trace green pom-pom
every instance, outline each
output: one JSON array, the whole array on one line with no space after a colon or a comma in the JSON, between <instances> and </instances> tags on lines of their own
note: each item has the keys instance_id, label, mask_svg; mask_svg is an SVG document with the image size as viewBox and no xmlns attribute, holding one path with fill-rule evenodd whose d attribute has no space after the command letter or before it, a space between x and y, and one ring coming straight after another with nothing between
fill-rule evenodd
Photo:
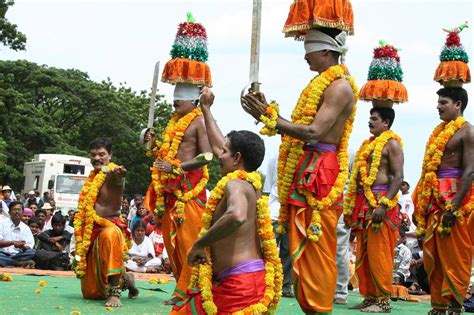
<instances>
[{"instance_id":1,"label":"green pom-pom","mask_svg":"<svg viewBox=\"0 0 474 315\"><path fill-rule=\"evenodd\" d=\"M176 58L186 58L198 61L205 62L208 60L208 51L202 47L197 47L193 49L187 48L180 45L175 45L172 46L172 48L170 54L173 59Z\"/></svg>"},{"instance_id":2,"label":"green pom-pom","mask_svg":"<svg viewBox=\"0 0 474 315\"><path fill-rule=\"evenodd\" d=\"M187 22L193 22L193 23L195 22L195 18L193 16L191 12L187 12Z\"/></svg>"},{"instance_id":3,"label":"green pom-pom","mask_svg":"<svg viewBox=\"0 0 474 315\"><path fill-rule=\"evenodd\" d=\"M440 61L462 61L468 64L469 58L467 54L463 49L457 48L451 48L449 49L443 49L441 52L440 57Z\"/></svg>"},{"instance_id":4,"label":"green pom-pom","mask_svg":"<svg viewBox=\"0 0 474 315\"><path fill-rule=\"evenodd\" d=\"M368 80L393 80L395 81L402 82L403 75L403 71L399 65L395 67L371 66L369 69L368 78Z\"/></svg>"}]
</instances>

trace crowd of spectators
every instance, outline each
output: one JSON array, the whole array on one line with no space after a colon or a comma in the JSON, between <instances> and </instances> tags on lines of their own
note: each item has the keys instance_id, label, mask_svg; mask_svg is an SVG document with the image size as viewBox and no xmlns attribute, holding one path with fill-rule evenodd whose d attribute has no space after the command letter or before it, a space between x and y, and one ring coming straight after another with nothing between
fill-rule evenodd
<instances>
[{"instance_id":1,"label":"crowd of spectators","mask_svg":"<svg viewBox=\"0 0 474 315\"><path fill-rule=\"evenodd\" d=\"M14 193L10 185L0 186L0 267L17 267L56 270L70 270L75 252L74 227L75 210L71 209L67 213L56 208L56 202L46 191L41 198L39 192L31 191L23 196ZM137 272L170 273L170 263L164 245L160 224L155 224L153 217L143 205L143 196L135 195L131 201L124 195L121 210L121 217L128 225L133 234L132 247L129 252L130 258L126 263L127 270Z\"/></svg>"}]
</instances>

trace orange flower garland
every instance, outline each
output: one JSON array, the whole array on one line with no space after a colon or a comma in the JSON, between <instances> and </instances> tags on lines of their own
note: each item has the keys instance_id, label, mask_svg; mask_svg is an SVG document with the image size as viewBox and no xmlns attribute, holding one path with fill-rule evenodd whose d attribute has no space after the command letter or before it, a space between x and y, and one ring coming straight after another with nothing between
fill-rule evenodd
<instances>
[{"instance_id":1,"label":"orange flower garland","mask_svg":"<svg viewBox=\"0 0 474 315\"><path fill-rule=\"evenodd\" d=\"M91 171L82 189L79 197L78 208L74 221L74 230L76 242L76 251L75 262L76 266L74 270L78 278L81 278L85 276L87 265L86 257L91 241L92 230L95 224L102 226L102 227L115 226L114 223L104 218L97 215L94 208L99 192L105 181L108 172L119 166L113 163L109 163L108 165L102 168L100 172ZM128 253L129 244L124 244L123 250L124 254Z\"/></svg>"},{"instance_id":2,"label":"orange flower garland","mask_svg":"<svg viewBox=\"0 0 474 315\"><path fill-rule=\"evenodd\" d=\"M377 137L371 137L363 142L356 154L348 188L345 196L343 213L347 216L351 215L354 208L357 193L358 180L360 176L360 184L364 190L364 194L369 203L372 208L376 208L380 204L385 204L389 210L397 205L399 196L398 194L391 200L385 197L383 197L377 202L371 189L377 177L382 156L382 151L389 140L394 139L400 143L402 143L401 138L391 130L387 130ZM372 157L369 175L367 177L367 165L369 157ZM380 227L380 223L378 224L372 223L372 227L377 231Z\"/></svg>"},{"instance_id":3,"label":"orange flower garland","mask_svg":"<svg viewBox=\"0 0 474 315\"><path fill-rule=\"evenodd\" d=\"M302 92L300 96L297 104L292 114L292 123L296 124L309 125L313 122L316 115L321 96L329 85L337 79L346 78L350 84L354 94L354 107L351 114L345 123L343 133L337 148L337 155L340 166L339 173L332 188L327 196L319 200L306 190L300 191L306 198L309 205L312 210L312 218L311 223L307 230L308 239L317 242L322 235L321 226L320 211L326 209L336 201L342 193L348 174L349 167L348 148L348 142L354 120L358 95L358 90L354 78L347 74L347 70L344 65L340 64L329 68L314 78ZM287 233L288 219L288 201L289 193L293 178L300 159L303 154L303 148L304 142L284 134L280 148L278 167L278 184L279 198L281 206L278 220L279 224L277 231L282 234Z\"/></svg>"},{"instance_id":4,"label":"orange flower garland","mask_svg":"<svg viewBox=\"0 0 474 315\"><path fill-rule=\"evenodd\" d=\"M453 120L448 123L442 122L435 128L427 143L420 180L416 188L417 199L415 203L415 209L417 224L417 228L416 232L418 236L423 236L426 231L426 217L429 204L432 195L438 197L438 179L436 173L441 162L442 157L444 153L446 145L451 138L467 121L462 117L459 117L455 120ZM467 214L471 211L473 206L468 201L461 209L461 213ZM447 235L450 231L445 229L441 226L439 231ZM445 210L446 205L438 203L442 210Z\"/></svg>"},{"instance_id":5,"label":"orange flower garland","mask_svg":"<svg viewBox=\"0 0 474 315\"><path fill-rule=\"evenodd\" d=\"M263 298L255 304L249 306L242 310L232 313L235 314L253 314L274 313L277 307L281 297L282 285L283 279L282 268L276 243L273 232L272 221L269 215L268 196L262 196L257 202L257 210L258 232L262 246L265 264L265 284L266 286ZM214 212L218 204L223 197L226 185L231 180L244 180L252 184L256 190L260 190L262 185L260 174L256 172L248 173L242 170L238 170L224 176L212 191L202 217L202 228L199 235L201 237L206 234L210 227L212 222ZM199 288L201 292L203 301L203 308L207 314L218 314L217 308L213 301L212 290L212 275L213 275L211 258L208 252L207 259L210 264L203 264L193 267L193 270L190 283L190 288Z\"/></svg>"},{"instance_id":6,"label":"orange flower garland","mask_svg":"<svg viewBox=\"0 0 474 315\"><path fill-rule=\"evenodd\" d=\"M265 126L260 130L260 134L264 135L273 136L277 134L276 125L277 125L277 121L279 114L279 106L276 102L272 101L269 105L266 110L266 111L265 115L260 115L259 119Z\"/></svg>"},{"instance_id":7,"label":"orange flower garland","mask_svg":"<svg viewBox=\"0 0 474 315\"><path fill-rule=\"evenodd\" d=\"M180 170L180 162L176 157L183 137L187 129L194 119L203 114L199 108L195 108L194 110L182 117L175 113L171 118L162 134L163 141L161 143L157 141L157 145L153 151L153 155L156 157L156 161L164 161L168 162L176 169ZM203 165L203 175L199 183L191 190L185 193L178 188L173 191L177 199L177 206L174 218L177 223L183 223L185 219L184 204L190 200L197 197L201 191L205 188L209 178L208 167ZM157 167L151 167L153 185L156 195L156 203L154 211L156 215L160 218L165 214L165 205L163 191L163 187L169 179L173 179L180 175L180 172L175 172L169 173L161 172Z\"/></svg>"}]
</instances>

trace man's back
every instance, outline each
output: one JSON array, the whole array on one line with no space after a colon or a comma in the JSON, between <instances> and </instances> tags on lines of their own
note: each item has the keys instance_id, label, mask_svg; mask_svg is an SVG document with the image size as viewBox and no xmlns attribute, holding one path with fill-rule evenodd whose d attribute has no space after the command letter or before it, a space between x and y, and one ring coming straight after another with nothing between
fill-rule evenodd
<instances>
[{"instance_id":1,"label":"man's back","mask_svg":"<svg viewBox=\"0 0 474 315\"><path fill-rule=\"evenodd\" d=\"M224 195L217 207L213 217L213 225L226 211L230 211L233 206L246 207L246 209L238 209L246 212L246 220L234 233L214 243L211 247L214 275L241 262L253 259L262 259L262 253L260 243L260 239L258 235L256 217L256 207L257 193L260 197L260 193L255 191L251 184L240 180L234 180L227 183ZM233 204L233 200L240 200L239 205Z\"/></svg>"}]
</instances>

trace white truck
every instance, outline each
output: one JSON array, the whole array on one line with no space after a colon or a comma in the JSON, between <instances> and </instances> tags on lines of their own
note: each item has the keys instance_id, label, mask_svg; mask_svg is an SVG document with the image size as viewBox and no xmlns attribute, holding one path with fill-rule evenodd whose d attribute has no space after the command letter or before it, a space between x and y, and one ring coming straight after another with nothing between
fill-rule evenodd
<instances>
[{"instance_id":1,"label":"white truck","mask_svg":"<svg viewBox=\"0 0 474 315\"><path fill-rule=\"evenodd\" d=\"M77 209L79 194L86 179L93 168L89 158L84 157L60 154L36 154L31 162L25 162L23 173L25 181L23 193L33 190L38 190L41 197L47 190L56 202L56 208L61 209L64 214L70 209Z\"/></svg>"}]
</instances>

